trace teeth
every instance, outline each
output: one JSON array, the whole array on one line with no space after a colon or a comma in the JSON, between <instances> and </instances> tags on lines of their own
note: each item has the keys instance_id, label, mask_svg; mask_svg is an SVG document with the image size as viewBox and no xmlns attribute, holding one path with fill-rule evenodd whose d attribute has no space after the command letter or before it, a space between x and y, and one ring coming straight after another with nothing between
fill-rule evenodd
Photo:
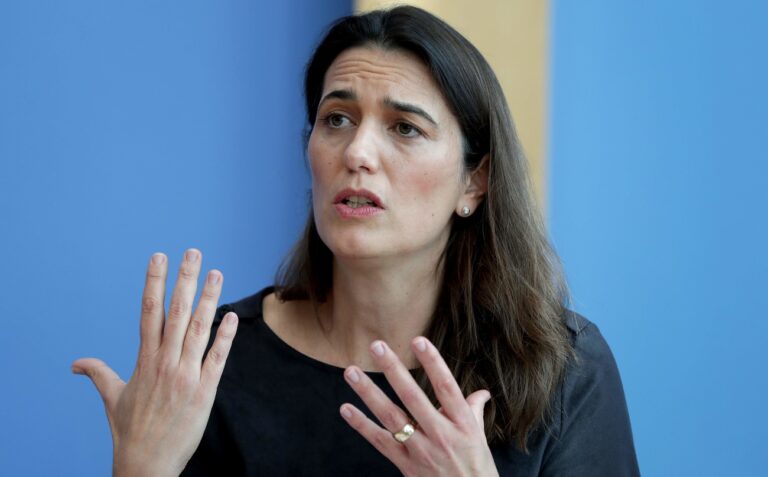
<instances>
[{"instance_id":1,"label":"teeth","mask_svg":"<svg viewBox=\"0 0 768 477\"><path fill-rule=\"evenodd\" d=\"M345 199L345 203L352 208L356 208L368 205L374 205L373 201L367 198L359 196L350 196Z\"/></svg>"}]
</instances>

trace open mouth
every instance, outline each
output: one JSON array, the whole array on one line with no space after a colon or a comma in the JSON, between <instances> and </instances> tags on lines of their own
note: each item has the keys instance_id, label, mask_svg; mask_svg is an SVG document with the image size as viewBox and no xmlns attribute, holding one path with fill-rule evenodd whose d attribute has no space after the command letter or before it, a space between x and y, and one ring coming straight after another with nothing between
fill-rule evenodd
<instances>
[{"instance_id":1,"label":"open mouth","mask_svg":"<svg viewBox=\"0 0 768 477\"><path fill-rule=\"evenodd\" d=\"M345 189L337 194L334 199L334 203L348 207L350 209L359 209L368 208L385 209L380 199L373 193L364 189Z\"/></svg>"},{"instance_id":2,"label":"open mouth","mask_svg":"<svg viewBox=\"0 0 768 477\"><path fill-rule=\"evenodd\" d=\"M360 196L350 196L345 198L340 202L351 208L355 209L368 206L373 207L378 207L374 201L368 198Z\"/></svg>"}]
</instances>

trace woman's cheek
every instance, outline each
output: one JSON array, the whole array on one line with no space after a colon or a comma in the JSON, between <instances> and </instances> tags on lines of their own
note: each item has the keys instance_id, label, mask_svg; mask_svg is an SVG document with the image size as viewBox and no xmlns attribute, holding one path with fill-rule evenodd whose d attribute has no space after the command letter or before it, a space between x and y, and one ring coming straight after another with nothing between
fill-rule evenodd
<instances>
[{"instance_id":1,"label":"woman's cheek","mask_svg":"<svg viewBox=\"0 0 768 477\"><path fill-rule=\"evenodd\" d=\"M334 165L332 157L324 152L322 144L317 144L318 142L322 143L322 140L311 140L307 152L309 160L309 164L312 181L312 197L317 200L324 198L331 177L332 179Z\"/></svg>"},{"instance_id":2,"label":"woman's cheek","mask_svg":"<svg viewBox=\"0 0 768 477\"><path fill-rule=\"evenodd\" d=\"M408 191L405 196L408 203L409 216L408 221L412 231L419 234L424 233L431 234L435 227L442 227L437 223L443 221L446 207L452 207L445 204L446 198L444 193L440 191L440 181L435 174L423 171L408 178L407 182L402 183L401 191Z\"/></svg>"},{"instance_id":3,"label":"woman's cheek","mask_svg":"<svg viewBox=\"0 0 768 477\"><path fill-rule=\"evenodd\" d=\"M414 191L420 201L424 203L429 203L453 200L457 192L458 184L458 179L457 174L452 173L453 168L450 164L432 164L431 167L425 167L415 173L407 175L408 189ZM453 203L447 207L453 207Z\"/></svg>"}]
</instances>

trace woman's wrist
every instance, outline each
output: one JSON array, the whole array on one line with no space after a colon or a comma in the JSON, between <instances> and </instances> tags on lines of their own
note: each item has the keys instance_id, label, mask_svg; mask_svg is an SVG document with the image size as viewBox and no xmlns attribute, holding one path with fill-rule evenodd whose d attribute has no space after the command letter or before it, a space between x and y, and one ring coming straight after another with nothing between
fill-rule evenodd
<instances>
[{"instance_id":1,"label":"woman's wrist","mask_svg":"<svg viewBox=\"0 0 768 477\"><path fill-rule=\"evenodd\" d=\"M152 462L150 458L146 455L138 455L134 456L121 452L115 454L113 460L113 468L112 473L113 477L144 477L148 476L169 477L178 477L185 467L171 465L167 462Z\"/></svg>"}]
</instances>

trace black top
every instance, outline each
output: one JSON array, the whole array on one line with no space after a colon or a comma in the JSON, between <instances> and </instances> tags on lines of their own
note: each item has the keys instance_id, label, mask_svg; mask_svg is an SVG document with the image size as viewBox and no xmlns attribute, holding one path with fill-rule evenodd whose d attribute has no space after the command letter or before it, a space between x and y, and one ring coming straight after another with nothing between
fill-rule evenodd
<instances>
[{"instance_id":1,"label":"black top","mask_svg":"<svg viewBox=\"0 0 768 477\"><path fill-rule=\"evenodd\" d=\"M367 409L343 378L343 369L312 359L286 344L263 322L262 299L274 290L268 288L234 304L221 306L217 311L212 338L226 312L235 311L239 318L239 327L231 349L202 441L182 475L187 477L240 475L259 476L379 476L400 475L396 468L339 416L339 406L347 401L362 409ZM576 313L570 313L566 320L578 359L569 366L563 382L554 398L555 416L549 430L535 433L529 441L529 454L523 454L511 444L496 445L491 448L500 476L606 476L615 477L639 475L625 399L618 371L611 351L595 325ZM400 401L382 373L366 373L399 405Z\"/></svg>"}]
</instances>

